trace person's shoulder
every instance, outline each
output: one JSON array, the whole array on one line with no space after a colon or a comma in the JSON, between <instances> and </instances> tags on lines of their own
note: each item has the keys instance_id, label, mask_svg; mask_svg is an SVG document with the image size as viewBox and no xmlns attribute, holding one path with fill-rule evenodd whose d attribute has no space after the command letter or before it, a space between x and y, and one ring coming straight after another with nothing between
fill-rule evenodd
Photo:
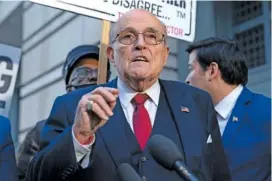
<instances>
[{"instance_id":1,"label":"person's shoulder","mask_svg":"<svg viewBox=\"0 0 272 181\"><path fill-rule=\"evenodd\" d=\"M44 126L46 121L46 119L43 120L39 121L38 121L35 126L36 127L38 127L39 128Z\"/></svg>"},{"instance_id":2,"label":"person's shoulder","mask_svg":"<svg viewBox=\"0 0 272 181\"><path fill-rule=\"evenodd\" d=\"M252 92L253 98L253 100L259 103L266 104L271 104L271 98L268 97L262 94Z\"/></svg>"},{"instance_id":3,"label":"person's shoulder","mask_svg":"<svg viewBox=\"0 0 272 181\"><path fill-rule=\"evenodd\" d=\"M63 99L67 100L68 98L68 100L73 99L79 99L84 95L88 93L89 93L95 89L99 87L104 87L108 86L111 82L107 83L98 85L89 86L84 88L81 88L71 92L67 93L64 94L58 97L59 99Z\"/></svg>"},{"instance_id":4,"label":"person's shoulder","mask_svg":"<svg viewBox=\"0 0 272 181\"><path fill-rule=\"evenodd\" d=\"M39 135L40 134L42 130L45 125L46 121L46 119L42 120L41 120L36 123L32 130L33 130L33 134L38 134Z\"/></svg>"},{"instance_id":5,"label":"person's shoulder","mask_svg":"<svg viewBox=\"0 0 272 181\"><path fill-rule=\"evenodd\" d=\"M270 106L271 108L271 98L259 93L254 92L249 89L250 88L244 87L242 92L240 96L244 97L244 99L250 100L251 104L256 105L261 105L262 108L264 108L264 106Z\"/></svg>"},{"instance_id":6,"label":"person's shoulder","mask_svg":"<svg viewBox=\"0 0 272 181\"><path fill-rule=\"evenodd\" d=\"M11 127L10 120L7 118L3 116L0 116L0 134L3 135L3 134L5 135L9 133L10 133L11 129Z\"/></svg>"},{"instance_id":7,"label":"person's shoulder","mask_svg":"<svg viewBox=\"0 0 272 181\"><path fill-rule=\"evenodd\" d=\"M161 80L162 83L168 87L174 90L180 94L186 94L184 95L198 98L204 97L207 98L210 98L210 95L205 91L196 87L190 85L182 82L169 80Z\"/></svg>"},{"instance_id":8,"label":"person's shoulder","mask_svg":"<svg viewBox=\"0 0 272 181\"><path fill-rule=\"evenodd\" d=\"M90 86L83 88L78 89L74 91L67 93L64 94L57 97L54 102L54 107L58 107L59 108L63 106L61 105L69 106L67 107L75 109L74 108L78 103L82 97L84 95L88 93L89 93L95 89L99 87L105 87L112 86L113 83L112 82L108 82L108 83L98 85Z\"/></svg>"},{"instance_id":9,"label":"person's shoulder","mask_svg":"<svg viewBox=\"0 0 272 181\"><path fill-rule=\"evenodd\" d=\"M67 93L64 94L58 97L59 100L69 100L78 98L82 98L81 97L94 89L93 87L97 87L95 86L89 86L89 87L77 89L77 90Z\"/></svg>"},{"instance_id":10,"label":"person's shoulder","mask_svg":"<svg viewBox=\"0 0 272 181\"><path fill-rule=\"evenodd\" d=\"M266 135L270 140L271 134L270 136L271 128L270 129L271 121L271 98L259 93L253 92L247 88L244 88L246 89L242 92L246 92L244 94L248 95L250 101L246 103L246 107L248 107L246 114L247 112L248 116L248 119L252 122L250 122L255 131L256 130L257 130L263 134L261 135Z\"/></svg>"},{"instance_id":11,"label":"person's shoulder","mask_svg":"<svg viewBox=\"0 0 272 181\"><path fill-rule=\"evenodd\" d=\"M3 116L0 116L0 129L1 127L3 131L4 130L10 129L10 120L7 118Z\"/></svg>"},{"instance_id":12,"label":"person's shoulder","mask_svg":"<svg viewBox=\"0 0 272 181\"><path fill-rule=\"evenodd\" d=\"M262 94L257 93L253 92L246 88L248 92L249 91L252 95L252 106L253 104L252 108L255 110L259 110L257 111L260 116L266 116L271 117L271 98L268 97Z\"/></svg>"}]
</instances>

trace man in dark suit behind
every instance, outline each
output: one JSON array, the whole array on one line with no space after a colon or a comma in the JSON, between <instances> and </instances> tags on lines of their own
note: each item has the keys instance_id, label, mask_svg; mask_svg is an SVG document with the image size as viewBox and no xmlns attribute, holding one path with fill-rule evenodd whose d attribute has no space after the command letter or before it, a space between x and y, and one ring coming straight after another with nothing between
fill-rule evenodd
<instances>
[{"instance_id":1,"label":"man in dark suit behind","mask_svg":"<svg viewBox=\"0 0 272 181\"><path fill-rule=\"evenodd\" d=\"M31 162L28 172L28 180L34 181L47 180L76 180L83 181L87 180L98 181L119 181L120 179L116 171L118 166L122 163L128 163L136 170L143 180L156 181L165 180L178 181L182 180L177 173L166 169L157 163L149 153L146 144L149 137L155 134L161 134L175 142L185 158L185 163L202 181L207 180L226 181L230 180L229 173L221 141L219 129L211 99L206 92L178 82L160 80L158 77L167 61L169 50L166 41L166 28L155 16L144 10L135 9L126 13L120 18L112 29L111 36L111 44L106 51L109 59L117 69L118 78L104 85L83 89L58 97L55 102L42 134L42 149Z\"/></svg>"},{"instance_id":2,"label":"man in dark suit behind","mask_svg":"<svg viewBox=\"0 0 272 181\"><path fill-rule=\"evenodd\" d=\"M16 181L18 180L17 167L16 168L15 154L13 142L11 135L11 128L10 121L6 118L2 116L0 116L0 180L7 181Z\"/></svg>"},{"instance_id":3,"label":"man in dark suit behind","mask_svg":"<svg viewBox=\"0 0 272 181\"><path fill-rule=\"evenodd\" d=\"M230 165L233 180L236 181L271 181L271 99L262 95L251 92L246 86L248 79L248 70L245 57L238 47L236 42L217 38L208 38L189 45L187 50L189 53L189 68L190 72L186 81L192 85L205 90L210 93L216 110L223 143Z\"/></svg>"}]
</instances>

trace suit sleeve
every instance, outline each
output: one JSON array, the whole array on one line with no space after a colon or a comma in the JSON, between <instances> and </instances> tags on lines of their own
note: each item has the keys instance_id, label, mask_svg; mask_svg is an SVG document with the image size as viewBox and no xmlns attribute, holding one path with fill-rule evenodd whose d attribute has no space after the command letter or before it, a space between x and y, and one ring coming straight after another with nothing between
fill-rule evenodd
<instances>
[{"instance_id":1,"label":"suit sleeve","mask_svg":"<svg viewBox=\"0 0 272 181\"><path fill-rule=\"evenodd\" d=\"M36 131L37 133L37 128L36 126L30 130L27 134L23 142L20 146L18 153L17 159L18 161L17 166L18 164L19 178L21 181L25 180L25 176L29 163L33 157L39 149L37 141L37 136Z\"/></svg>"},{"instance_id":2,"label":"suit sleeve","mask_svg":"<svg viewBox=\"0 0 272 181\"><path fill-rule=\"evenodd\" d=\"M0 119L0 180L7 180L16 181L18 180L18 176L16 164L14 147L13 142L11 135L11 127L10 123L8 119L2 118L4 119Z\"/></svg>"},{"instance_id":3,"label":"suit sleeve","mask_svg":"<svg viewBox=\"0 0 272 181\"><path fill-rule=\"evenodd\" d=\"M32 160L29 166L26 180L29 181L54 180L66 180L72 177L74 173L81 169L80 168L77 163L76 158L72 137L71 130L71 126L68 121L67 117L67 113L64 106L64 102L63 97L58 97L55 101L49 117L48 118L42 131L40 142L40 150L35 156Z\"/></svg>"},{"instance_id":4,"label":"suit sleeve","mask_svg":"<svg viewBox=\"0 0 272 181\"><path fill-rule=\"evenodd\" d=\"M226 155L223 146L219 127L218 122L216 117L216 113L214 109L214 106L210 97L209 96L208 103L208 130L211 135L212 141L211 145L209 147L211 155L210 159L211 159L213 166L213 181L231 181L231 179L230 172Z\"/></svg>"}]
</instances>

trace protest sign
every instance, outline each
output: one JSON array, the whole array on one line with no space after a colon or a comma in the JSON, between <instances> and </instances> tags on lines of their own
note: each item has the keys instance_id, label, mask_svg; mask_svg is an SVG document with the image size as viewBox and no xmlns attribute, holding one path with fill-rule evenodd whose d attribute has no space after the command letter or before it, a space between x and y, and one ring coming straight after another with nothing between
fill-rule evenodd
<instances>
[{"instance_id":1,"label":"protest sign","mask_svg":"<svg viewBox=\"0 0 272 181\"><path fill-rule=\"evenodd\" d=\"M0 115L2 115L8 117L9 110L10 108L14 90L18 71L21 54L21 49L11 46L3 44L0 44Z\"/></svg>"},{"instance_id":2,"label":"protest sign","mask_svg":"<svg viewBox=\"0 0 272 181\"><path fill-rule=\"evenodd\" d=\"M196 0L29 0L33 2L53 7L89 16L113 22L116 22L122 14L132 9L139 8L144 9L150 12L156 16L167 26L167 30L168 36L179 39L192 42L195 36L196 7Z\"/></svg>"}]
</instances>

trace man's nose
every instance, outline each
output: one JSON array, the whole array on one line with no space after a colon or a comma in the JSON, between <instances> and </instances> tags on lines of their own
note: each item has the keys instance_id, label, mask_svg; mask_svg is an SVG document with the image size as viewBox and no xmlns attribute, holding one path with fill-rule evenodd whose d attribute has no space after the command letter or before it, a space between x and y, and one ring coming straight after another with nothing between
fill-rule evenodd
<instances>
[{"instance_id":1,"label":"man's nose","mask_svg":"<svg viewBox=\"0 0 272 181\"><path fill-rule=\"evenodd\" d=\"M139 34L137 39L135 43L135 49L137 50L141 50L146 48L146 44L143 34Z\"/></svg>"}]
</instances>

